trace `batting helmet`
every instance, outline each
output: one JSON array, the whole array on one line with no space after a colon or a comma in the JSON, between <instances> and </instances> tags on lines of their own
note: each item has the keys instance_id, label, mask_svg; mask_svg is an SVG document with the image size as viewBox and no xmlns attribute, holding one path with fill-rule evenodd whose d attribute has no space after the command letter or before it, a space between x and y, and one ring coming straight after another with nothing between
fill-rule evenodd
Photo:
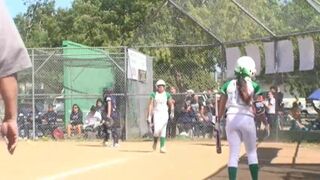
<instances>
[{"instance_id":1,"label":"batting helmet","mask_svg":"<svg viewBox=\"0 0 320 180\"><path fill-rule=\"evenodd\" d=\"M156 86L160 86L161 85L166 86L166 84L164 80L161 79L156 82Z\"/></svg>"},{"instance_id":2,"label":"batting helmet","mask_svg":"<svg viewBox=\"0 0 320 180\"><path fill-rule=\"evenodd\" d=\"M236 76L251 77L253 77L255 75L256 71L255 63L253 59L251 57L247 56L242 56L237 60L237 64L234 71L235 71Z\"/></svg>"}]
</instances>

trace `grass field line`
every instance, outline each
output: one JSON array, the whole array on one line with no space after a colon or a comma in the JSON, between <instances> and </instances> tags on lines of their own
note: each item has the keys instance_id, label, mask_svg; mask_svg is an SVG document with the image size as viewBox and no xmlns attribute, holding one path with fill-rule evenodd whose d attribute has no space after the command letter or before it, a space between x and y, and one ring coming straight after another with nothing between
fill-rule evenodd
<instances>
[{"instance_id":1,"label":"grass field line","mask_svg":"<svg viewBox=\"0 0 320 180\"><path fill-rule=\"evenodd\" d=\"M107 168L117 164L126 163L124 162L128 161L128 158L118 158L120 159L116 159L106 162L104 162L87 166L83 167L76 168L68 171L63 172L53 175L45 177L39 178L41 180L50 180L63 179L71 176L76 175L98 169Z\"/></svg>"}]
</instances>

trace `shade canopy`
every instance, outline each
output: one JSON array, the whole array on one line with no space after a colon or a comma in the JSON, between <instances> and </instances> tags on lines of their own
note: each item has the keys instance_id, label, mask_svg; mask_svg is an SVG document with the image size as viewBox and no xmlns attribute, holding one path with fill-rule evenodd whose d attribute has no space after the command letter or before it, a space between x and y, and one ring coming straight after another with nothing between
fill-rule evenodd
<instances>
[{"instance_id":1,"label":"shade canopy","mask_svg":"<svg viewBox=\"0 0 320 180\"><path fill-rule=\"evenodd\" d=\"M310 95L309 95L307 99L314 100L320 100L320 88L316 90Z\"/></svg>"}]
</instances>

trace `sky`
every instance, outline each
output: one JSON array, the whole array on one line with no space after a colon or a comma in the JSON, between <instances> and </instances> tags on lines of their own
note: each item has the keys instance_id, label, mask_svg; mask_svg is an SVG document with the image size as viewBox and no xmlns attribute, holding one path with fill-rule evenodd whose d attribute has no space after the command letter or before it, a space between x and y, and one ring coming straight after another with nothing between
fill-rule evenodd
<instances>
[{"instance_id":1,"label":"sky","mask_svg":"<svg viewBox=\"0 0 320 180\"><path fill-rule=\"evenodd\" d=\"M23 4L23 0L5 0L5 2L10 13L12 17L14 17L18 14L21 13L25 13L28 7ZM56 8L60 7L61 8L66 8L71 7L71 4L73 0L56 0Z\"/></svg>"}]
</instances>

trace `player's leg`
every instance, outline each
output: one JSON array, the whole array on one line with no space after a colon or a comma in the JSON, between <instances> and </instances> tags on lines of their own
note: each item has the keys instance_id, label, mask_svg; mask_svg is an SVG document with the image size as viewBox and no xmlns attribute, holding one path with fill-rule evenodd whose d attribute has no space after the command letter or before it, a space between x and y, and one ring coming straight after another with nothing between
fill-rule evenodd
<instances>
[{"instance_id":1,"label":"player's leg","mask_svg":"<svg viewBox=\"0 0 320 180\"><path fill-rule=\"evenodd\" d=\"M78 135L81 135L82 131L82 124L78 124L77 127L77 131Z\"/></svg>"},{"instance_id":2,"label":"player's leg","mask_svg":"<svg viewBox=\"0 0 320 180\"><path fill-rule=\"evenodd\" d=\"M119 139L118 128L116 127L112 127L111 130L113 141L113 146L116 147L120 145L118 144L119 142L118 143Z\"/></svg>"},{"instance_id":3,"label":"player's leg","mask_svg":"<svg viewBox=\"0 0 320 180\"><path fill-rule=\"evenodd\" d=\"M239 116L235 116L229 115L227 116L226 131L227 135L227 139L229 146L229 155L228 170L229 180L236 180L237 175L237 171L238 165L239 155L241 144L241 134L238 130L237 127L238 121Z\"/></svg>"},{"instance_id":4,"label":"player's leg","mask_svg":"<svg viewBox=\"0 0 320 180\"><path fill-rule=\"evenodd\" d=\"M153 133L153 150L156 150L158 141L161 131L161 125L160 120L159 118L161 117L161 113L157 112L154 112L153 117L154 130Z\"/></svg>"},{"instance_id":5,"label":"player's leg","mask_svg":"<svg viewBox=\"0 0 320 180\"><path fill-rule=\"evenodd\" d=\"M256 133L254 121L252 117L247 116L243 116L241 131L243 137L243 141L245 146L246 152L247 154L249 167L252 179L253 180L257 180L258 178L258 162L256 144Z\"/></svg>"},{"instance_id":6,"label":"player's leg","mask_svg":"<svg viewBox=\"0 0 320 180\"><path fill-rule=\"evenodd\" d=\"M167 121L164 117L162 120L162 124L161 125L162 127L160 137L160 152L165 153L166 151L165 147L166 139L166 132L167 128L168 120Z\"/></svg>"},{"instance_id":7,"label":"player's leg","mask_svg":"<svg viewBox=\"0 0 320 180\"><path fill-rule=\"evenodd\" d=\"M160 149L161 151L161 147L164 152L164 147L166 139L166 128L168 120L169 117L167 112L155 112L154 115L154 142L153 147L154 151L157 145L158 138L160 137Z\"/></svg>"},{"instance_id":8,"label":"player's leg","mask_svg":"<svg viewBox=\"0 0 320 180\"><path fill-rule=\"evenodd\" d=\"M109 130L108 126L107 125L105 121L102 125L103 137L103 143L101 143L105 146L108 146L108 142L110 137Z\"/></svg>"},{"instance_id":9,"label":"player's leg","mask_svg":"<svg viewBox=\"0 0 320 180\"><path fill-rule=\"evenodd\" d=\"M70 124L68 124L67 129L67 133L68 137L71 137L71 131L72 125Z\"/></svg>"}]
</instances>

